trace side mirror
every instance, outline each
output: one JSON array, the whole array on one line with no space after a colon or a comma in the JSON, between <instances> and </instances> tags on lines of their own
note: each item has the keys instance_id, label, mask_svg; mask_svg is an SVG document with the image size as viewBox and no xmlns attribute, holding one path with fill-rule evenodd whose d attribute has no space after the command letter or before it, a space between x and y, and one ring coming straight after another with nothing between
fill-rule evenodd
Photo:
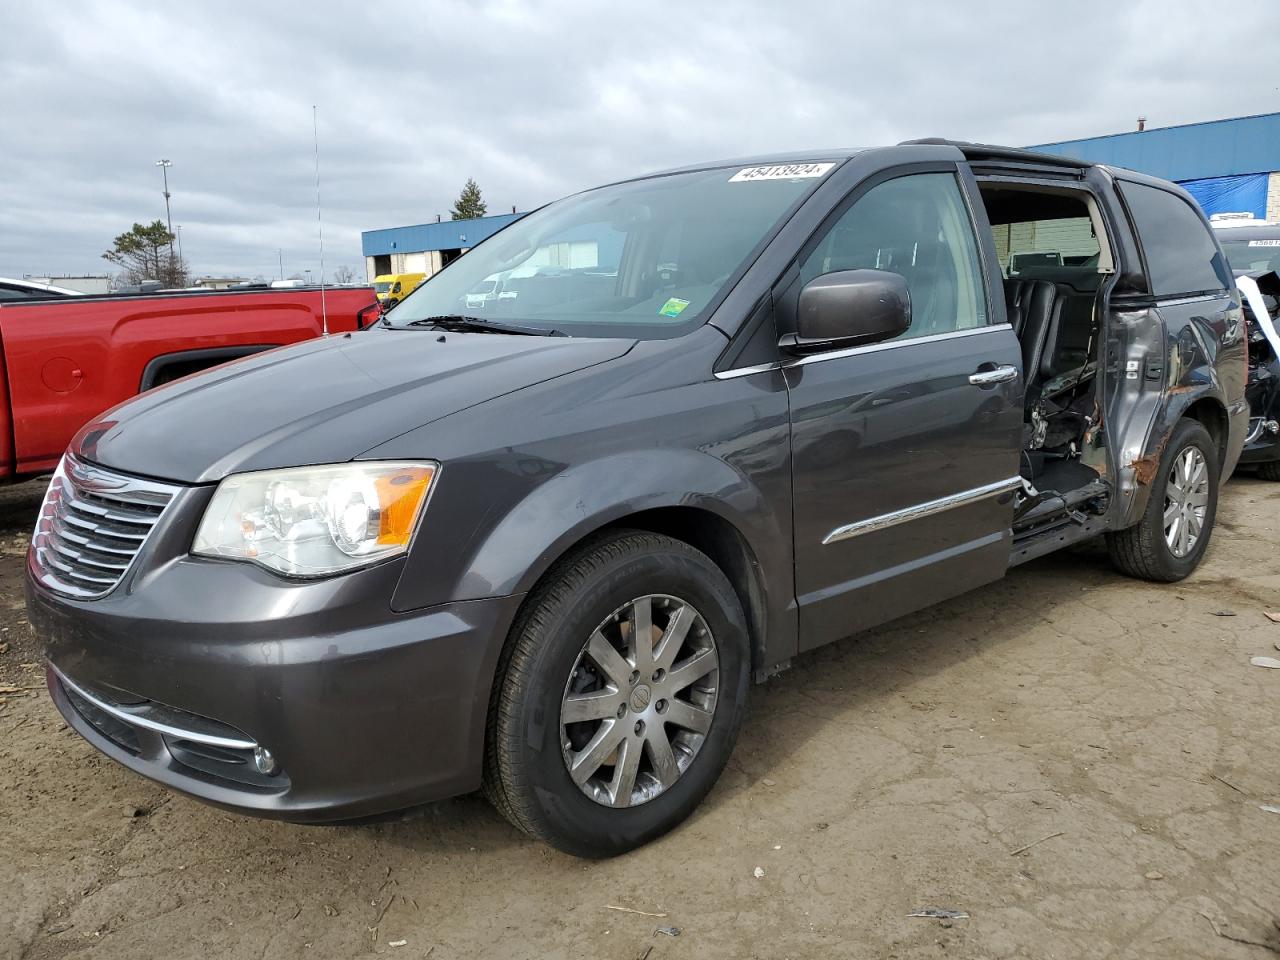
<instances>
[{"instance_id":1,"label":"side mirror","mask_svg":"<svg viewBox=\"0 0 1280 960\"><path fill-rule=\"evenodd\" d=\"M905 332L911 324L911 302L906 280L901 275L879 270L863 269L833 272L818 277L808 283L800 292L796 332L782 336L779 346L786 352L800 354L874 343L893 338Z\"/></svg>"}]
</instances>

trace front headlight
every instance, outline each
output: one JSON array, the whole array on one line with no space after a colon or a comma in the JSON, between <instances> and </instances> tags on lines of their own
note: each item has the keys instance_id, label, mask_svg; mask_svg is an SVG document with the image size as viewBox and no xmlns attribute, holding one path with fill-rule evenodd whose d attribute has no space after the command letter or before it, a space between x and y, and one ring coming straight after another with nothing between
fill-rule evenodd
<instances>
[{"instance_id":1,"label":"front headlight","mask_svg":"<svg viewBox=\"0 0 1280 960\"><path fill-rule=\"evenodd\" d=\"M194 541L193 554L249 561L289 576L316 577L347 571L406 551L439 464L428 462L357 462L339 465L294 468L233 475L222 481L205 513Z\"/></svg>"}]
</instances>

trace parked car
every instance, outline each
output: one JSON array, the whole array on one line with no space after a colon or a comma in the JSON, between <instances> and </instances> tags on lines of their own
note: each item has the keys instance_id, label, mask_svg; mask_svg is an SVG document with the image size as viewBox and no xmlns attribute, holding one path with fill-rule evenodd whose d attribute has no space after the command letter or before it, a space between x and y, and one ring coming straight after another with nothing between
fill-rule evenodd
<instances>
[{"instance_id":1,"label":"parked car","mask_svg":"<svg viewBox=\"0 0 1280 960\"><path fill-rule=\"evenodd\" d=\"M1245 314L1249 324L1249 364L1246 394L1250 407L1250 424L1241 458L1241 465L1256 466L1258 475L1269 480L1280 480L1280 335L1276 332L1280 322L1280 278L1276 272L1280 267L1280 224L1238 219L1213 223L1243 295Z\"/></svg>"},{"instance_id":2,"label":"parked car","mask_svg":"<svg viewBox=\"0 0 1280 960\"><path fill-rule=\"evenodd\" d=\"M80 292L59 286L32 281L0 277L0 303L13 300L50 299L71 296L81 296Z\"/></svg>"},{"instance_id":3,"label":"parked car","mask_svg":"<svg viewBox=\"0 0 1280 960\"><path fill-rule=\"evenodd\" d=\"M386 274L375 277L374 286L378 300L384 311L392 308L411 293L419 285L426 279L426 273L403 273L401 274Z\"/></svg>"},{"instance_id":4,"label":"parked car","mask_svg":"<svg viewBox=\"0 0 1280 960\"><path fill-rule=\"evenodd\" d=\"M1118 169L994 147L925 140L887 148L701 165L585 191L528 215L471 250L367 331L258 356L151 391L84 427L51 482L29 553L28 615L47 646L49 691L68 724L106 755L166 785L236 811L295 820L337 821L482 789L518 828L581 857L616 855L669 831L698 805L725 766L744 718L750 681L774 674L798 654L999 579L1011 566L1101 535L1122 573L1174 582L1195 570L1210 541L1221 482L1234 469L1247 428L1244 321L1220 247L1193 199L1174 184ZM466 297L492 274L547 257L567 236L590 269L531 279L480 317L466 313ZM1063 259L1004 276L1011 256L1052 245Z\"/></svg>"},{"instance_id":5,"label":"parked car","mask_svg":"<svg viewBox=\"0 0 1280 960\"><path fill-rule=\"evenodd\" d=\"M321 334L321 291L315 288L305 290L248 292L184 292L165 295L86 295L0 302L0 338L5 376L0 382L0 482L24 479L53 470L78 429L111 407L145 390L219 364ZM351 331L377 317L372 291L367 289L326 291L324 298L330 331Z\"/></svg>"},{"instance_id":6,"label":"parked car","mask_svg":"<svg viewBox=\"0 0 1280 960\"><path fill-rule=\"evenodd\" d=\"M507 279L508 274L504 272L487 277L478 283L465 295L464 302L466 309L484 309L488 302L496 299L502 295L504 281Z\"/></svg>"},{"instance_id":7,"label":"parked car","mask_svg":"<svg viewBox=\"0 0 1280 960\"><path fill-rule=\"evenodd\" d=\"M1213 220L1212 225L1232 269L1237 273L1252 273L1259 274L1280 270L1280 224L1256 219Z\"/></svg>"}]
</instances>

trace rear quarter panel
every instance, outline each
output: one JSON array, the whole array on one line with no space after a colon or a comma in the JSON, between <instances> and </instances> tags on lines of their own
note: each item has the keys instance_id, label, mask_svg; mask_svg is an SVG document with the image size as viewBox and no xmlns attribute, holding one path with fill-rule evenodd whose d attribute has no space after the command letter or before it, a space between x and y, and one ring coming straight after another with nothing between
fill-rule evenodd
<instances>
[{"instance_id":1,"label":"rear quarter panel","mask_svg":"<svg viewBox=\"0 0 1280 960\"><path fill-rule=\"evenodd\" d=\"M1120 361L1112 374L1116 394L1112 398L1111 436L1122 494L1127 495L1126 507L1117 525L1124 527L1137 521L1146 507L1150 488L1160 467L1168 439L1176 425L1195 406L1198 419L1202 400L1214 414L1221 444L1223 481L1230 475L1239 456L1248 422L1248 408L1244 398L1246 371L1244 325L1238 299L1224 296L1164 302L1157 305L1113 311L1113 335L1128 326L1143 333L1126 342L1134 351L1123 356L1141 357L1136 380ZM1146 362L1159 356L1162 364L1157 378Z\"/></svg>"},{"instance_id":2,"label":"rear quarter panel","mask_svg":"<svg viewBox=\"0 0 1280 960\"><path fill-rule=\"evenodd\" d=\"M242 293L209 293L143 297L105 297L8 304L0 308L0 325L11 425L8 435L10 475L30 474L53 468L77 429L101 412L138 393L147 364L157 356L243 345L282 345L318 336L321 332L321 294L317 289ZM357 312L373 303L373 292L366 288L325 290L324 299L330 333L357 329Z\"/></svg>"},{"instance_id":3,"label":"rear quarter panel","mask_svg":"<svg viewBox=\"0 0 1280 960\"><path fill-rule=\"evenodd\" d=\"M1118 244L1116 286L1126 292L1111 295L1105 368L1106 434L1118 481L1119 504L1111 522L1114 527L1129 527L1141 518L1173 429L1184 415L1207 421L1219 439L1222 467L1221 480L1227 479L1237 463L1248 424L1248 407L1245 401L1247 338L1240 298L1233 285L1223 291L1182 295L1151 295L1145 270L1143 236L1113 179L1104 190ZM1218 241L1195 200L1177 185L1125 170L1121 179L1179 195L1198 216L1200 226L1222 253Z\"/></svg>"}]
</instances>

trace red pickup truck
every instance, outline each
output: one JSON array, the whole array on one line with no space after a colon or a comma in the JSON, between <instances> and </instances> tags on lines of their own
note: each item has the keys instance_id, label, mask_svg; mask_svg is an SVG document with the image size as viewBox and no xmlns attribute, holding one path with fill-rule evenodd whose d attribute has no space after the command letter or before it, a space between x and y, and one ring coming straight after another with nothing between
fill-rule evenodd
<instances>
[{"instance_id":1,"label":"red pickup truck","mask_svg":"<svg viewBox=\"0 0 1280 960\"><path fill-rule=\"evenodd\" d=\"M322 291L317 287L85 297L3 302L0 312L0 480L15 480L52 470L79 427L116 404L142 391L218 364L275 347L318 336L322 334ZM377 318L377 304L372 287L337 287L323 291L329 333L342 333L362 328Z\"/></svg>"}]
</instances>

